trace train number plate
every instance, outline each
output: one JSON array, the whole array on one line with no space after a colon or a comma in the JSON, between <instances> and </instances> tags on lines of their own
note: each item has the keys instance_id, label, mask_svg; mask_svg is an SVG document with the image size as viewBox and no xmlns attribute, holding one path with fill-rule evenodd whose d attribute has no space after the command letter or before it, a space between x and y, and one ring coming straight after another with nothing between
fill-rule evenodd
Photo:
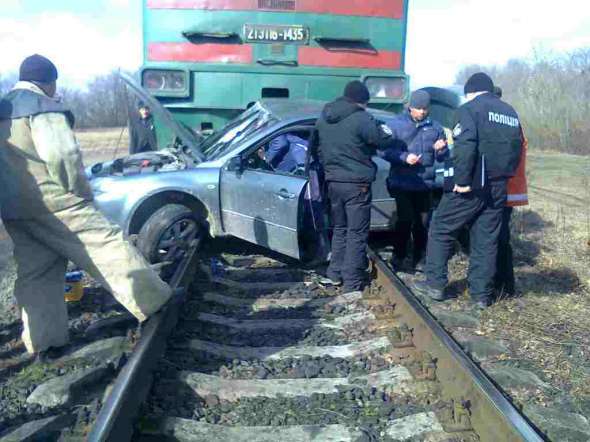
<instances>
[{"instance_id":1,"label":"train number plate","mask_svg":"<svg viewBox=\"0 0 590 442\"><path fill-rule=\"evenodd\" d=\"M309 28L301 26L264 25L252 25L246 24L244 27L244 38L246 42L255 43L282 43L303 44L307 44L309 40Z\"/></svg>"}]
</instances>

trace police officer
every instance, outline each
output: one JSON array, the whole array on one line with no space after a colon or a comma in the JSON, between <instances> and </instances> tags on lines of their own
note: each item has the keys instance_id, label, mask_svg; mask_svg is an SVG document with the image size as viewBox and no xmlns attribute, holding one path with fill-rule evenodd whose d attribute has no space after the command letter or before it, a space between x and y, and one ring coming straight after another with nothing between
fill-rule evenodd
<instances>
[{"instance_id":1,"label":"police officer","mask_svg":"<svg viewBox=\"0 0 590 442\"><path fill-rule=\"evenodd\" d=\"M393 143L392 131L386 126L377 122L366 110L370 97L369 91L361 81L352 81L345 87L344 96L326 105L316 125L317 146L313 145L325 174L333 226L332 255L326 278L321 282L328 284L343 285L343 292L347 293L362 290L365 280L367 263L366 252L370 223L370 214L372 197L371 186L376 177L377 166L371 159L376 153L376 149L386 149Z\"/></svg>"},{"instance_id":2,"label":"police officer","mask_svg":"<svg viewBox=\"0 0 590 442\"><path fill-rule=\"evenodd\" d=\"M301 138L293 134L288 133L279 136L271 141L269 144L268 150L265 155L265 159L270 166L275 170L288 173L293 173L299 168L304 168L306 160L308 147L308 141Z\"/></svg>"},{"instance_id":3,"label":"police officer","mask_svg":"<svg viewBox=\"0 0 590 442\"><path fill-rule=\"evenodd\" d=\"M445 301L449 296L444 292L447 284L447 264L453 250L454 242L463 226L470 225L470 265L468 278L471 297L478 308L486 308L492 301L498 244L503 212L507 197L507 180L514 175L518 165L522 148L521 130L519 118L515 110L493 94L494 86L490 77L482 72L470 77L463 88L468 101L457 110L457 123L453 130L455 142L451 157L453 165L448 174L452 179L448 181L445 193L433 218L427 250L426 282L415 282L414 290L437 301Z\"/></svg>"}]
</instances>

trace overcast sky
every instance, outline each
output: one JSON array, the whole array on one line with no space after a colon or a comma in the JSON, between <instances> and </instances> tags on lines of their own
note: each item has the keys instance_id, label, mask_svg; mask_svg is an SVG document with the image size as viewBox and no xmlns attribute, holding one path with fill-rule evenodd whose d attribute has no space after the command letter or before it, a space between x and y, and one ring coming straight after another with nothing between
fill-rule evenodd
<instances>
[{"instance_id":1,"label":"overcast sky","mask_svg":"<svg viewBox=\"0 0 590 442\"><path fill-rule=\"evenodd\" d=\"M467 64L502 64L511 58L530 56L534 48L557 53L590 46L590 8L587 0L539 1L535 0L410 0L409 27L407 53L407 72L412 76L413 86L429 84L445 85L452 83L459 66ZM43 54L54 60L60 69L62 85L83 86L86 80L95 75L105 73L117 68L136 70L142 62L141 47L141 0L0 0L0 74L17 70L22 58L35 52Z\"/></svg>"}]
</instances>

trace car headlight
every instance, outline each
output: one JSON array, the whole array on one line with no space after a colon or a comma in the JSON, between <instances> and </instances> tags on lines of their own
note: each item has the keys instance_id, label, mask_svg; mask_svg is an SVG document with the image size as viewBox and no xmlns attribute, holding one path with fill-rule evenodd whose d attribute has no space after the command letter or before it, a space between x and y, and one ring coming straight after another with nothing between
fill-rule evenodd
<instances>
[{"instance_id":1,"label":"car headlight","mask_svg":"<svg viewBox=\"0 0 590 442\"><path fill-rule=\"evenodd\" d=\"M151 92L155 94L179 93L188 92L187 81L187 73L184 71L152 69L145 69L142 74L142 85Z\"/></svg>"},{"instance_id":2,"label":"car headlight","mask_svg":"<svg viewBox=\"0 0 590 442\"><path fill-rule=\"evenodd\" d=\"M370 93L372 99L385 99L400 100L405 98L406 92L406 79L402 77L367 77L364 82Z\"/></svg>"}]
</instances>

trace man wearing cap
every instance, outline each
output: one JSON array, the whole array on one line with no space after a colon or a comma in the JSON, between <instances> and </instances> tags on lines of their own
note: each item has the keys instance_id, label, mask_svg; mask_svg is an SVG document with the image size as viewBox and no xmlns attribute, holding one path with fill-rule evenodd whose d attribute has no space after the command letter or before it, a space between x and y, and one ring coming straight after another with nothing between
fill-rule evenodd
<instances>
[{"instance_id":1,"label":"man wearing cap","mask_svg":"<svg viewBox=\"0 0 590 442\"><path fill-rule=\"evenodd\" d=\"M502 214L507 198L507 180L516 173L522 149L521 127L518 115L512 107L493 94L494 86L490 77L482 72L470 77L463 88L468 102L457 110L457 122L453 131L455 144L451 157L453 167L448 170L449 179L442 199L434 215L430 230L427 252L426 282L415 282L414 287L416 291L437 301L444 301L449 297L445 292L448 281L448 261L453 250L455 239L463 226L470 226L470 265L468 277L470 295L477 308L484 308L490 305L493 299L494 279Z\"/></svg>"},{"instance_id":2,"label":"man wearing cap","mask_svg":"<svg viewBox=\"0 0 590 442\"><path fill-rule=\"evenodd\" d=\"M377 122L366 110L370 97L369 91L361 81L351 81L345 88L343 96L326 105L316 125L316 142L312 145L313 155L317 154L325 175L333 227L332 254L326 280L321 281L327 284L343 285L343 293L361 291L365 283L367 263L366 250L370 225L370 216L372 196L371 185L376 177L377 165L371 160L377 149L385 149L391 146L393 139L391 130L386 126Z\"/></svg>"},{"instance_id":3,"label":"man wearing cap","mask_svg":"<svg viewBox=\"0 0 590 442\"><path fill-rule=\"evenodd\" d=\"M138 116L130 119L130 134L129 153L132 154L157 150L157 141L155 127L153 117L151 113L151 109L146 104L140 103L138 107Z\"/></svg>"},{"instance_id":4,"label":"man wearing cap","mask_svg":"<svg viewBox=\"0 0 590 442\"><path fill-rule=\"evenodd\" d=\"M386 150L383 158L391 163L390 175L387 181L389 193L396 199L397 213L394 240L394 253L391 266L396 270L405 268L405 261L408 257L407 248L411 235L413 239L413 248L411 269L422 270L427 242L429 213L432 207L432 191L435 187L435 161L443 162L448 154L446 137L443 127L429 117L431 96L425 90L418 90L412 93L408 110L395 118L389 125L398 141L396 148Z\"/></svg>"},{"instance_id":5,"label":"man wearing cap","mask_svg":"<svg viewBox=\"0 0 590 442\"><path fill-rule=\"evenodd\" d=\"M62 347L68 343L68 316L64 298L64 277L68 260L85 270L115 296L117 300L141 322L157 311L167 302L171 295L170 287L161 280L135 248L123 239L121 230L107 221L92 204L93 194L84 172L80 150L72 129L74 117L66 107L54 98L58 73L54 64L44 56L34 55L25 59L20 68L19 81L0 103L0 203L2 220L14 243L14 254L17 267L17 278L14 291L24 325L23 341L29 353L43 353L51 348Z\"/></svg>"}]
</instances>

